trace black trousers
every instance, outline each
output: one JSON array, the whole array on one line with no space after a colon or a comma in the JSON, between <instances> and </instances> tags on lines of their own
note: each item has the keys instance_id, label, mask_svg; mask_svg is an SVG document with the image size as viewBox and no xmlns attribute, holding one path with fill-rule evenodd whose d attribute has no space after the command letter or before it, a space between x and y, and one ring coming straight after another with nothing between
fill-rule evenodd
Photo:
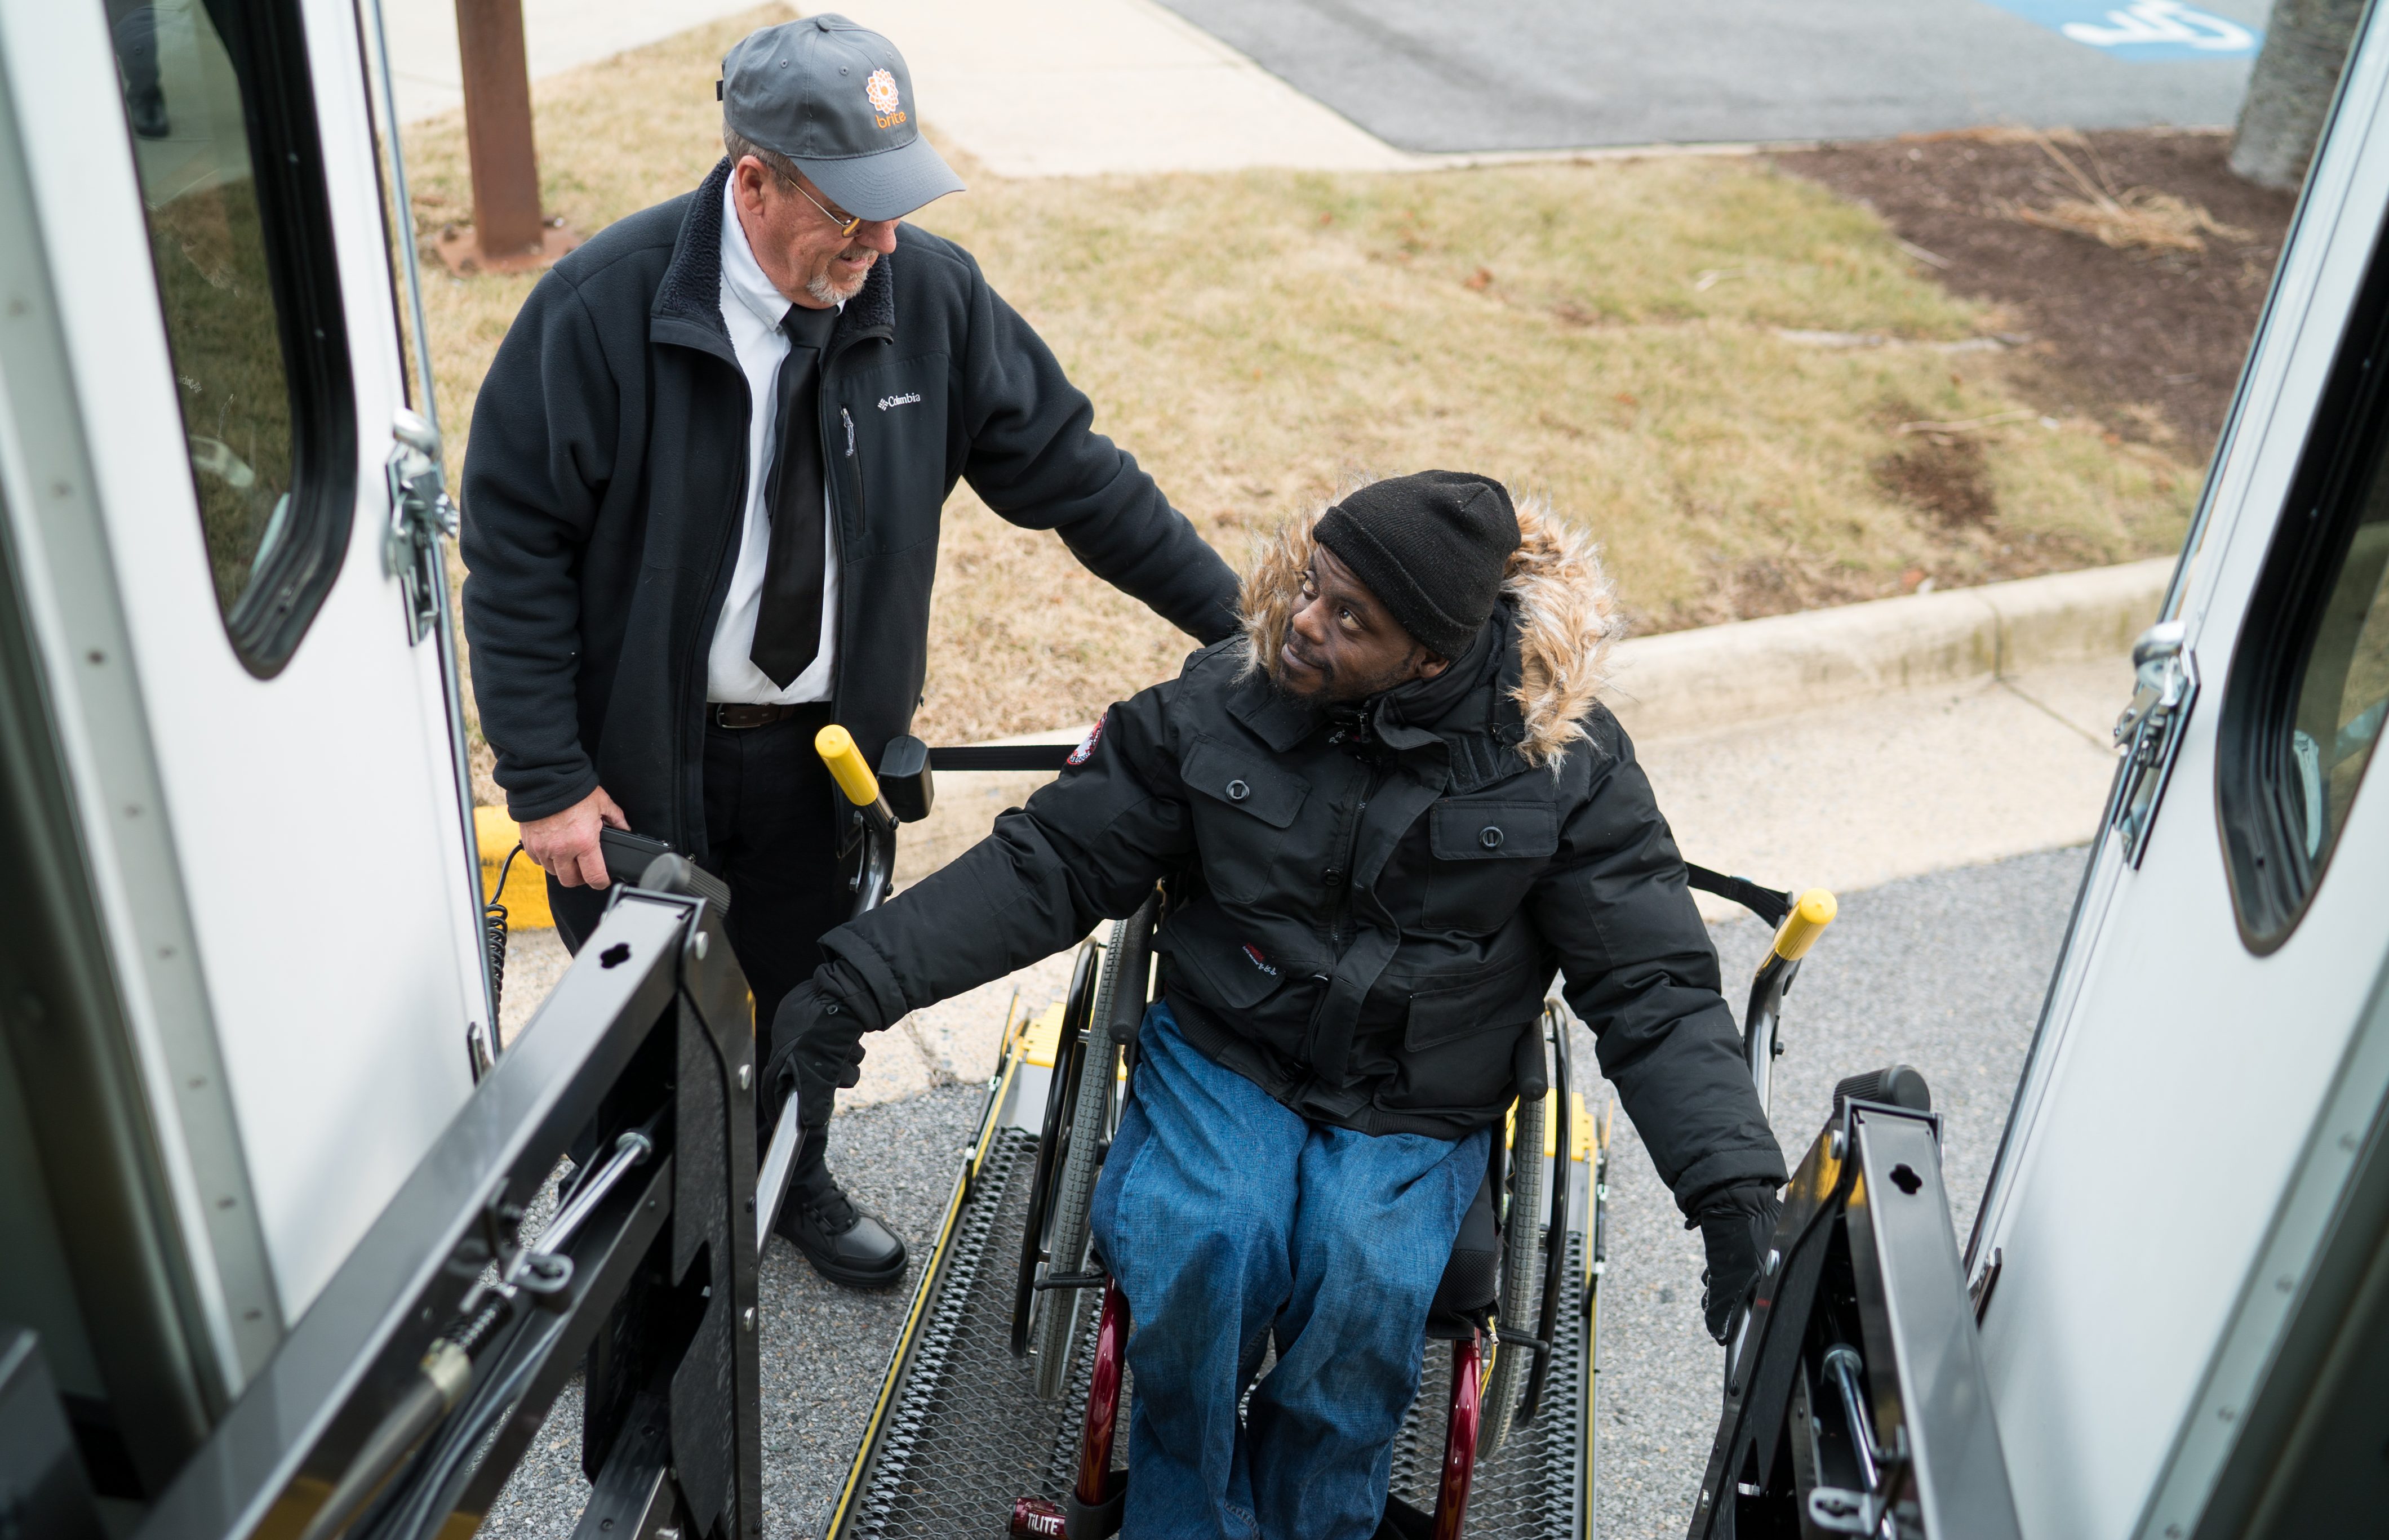
<instances>
[{"instance_id":1,"label":"black trousers","mask_svg":"<svg viewBox=\"0 0 2389 1540\"><path fill-rule=\"evenodd\" d=\"M837 856L838 810L834 783L812 745L816 732L832 719L832 706L825 703L803 707L781 721L752 729L707 728L703 785L709 854L702 864L728 883L733 899L723 925L754 997L759 1053L769 1056L773 1019L784 996L809 979L824 959L818 937L850 917L857 852ZM560 938L574 953L601 920L608 894L587 887L566 888L551 875L546 884ZM810 1129L791 1186L826 1179L821 1164L827 1139L825 1126Z\"/></svg>"}]
</instances>

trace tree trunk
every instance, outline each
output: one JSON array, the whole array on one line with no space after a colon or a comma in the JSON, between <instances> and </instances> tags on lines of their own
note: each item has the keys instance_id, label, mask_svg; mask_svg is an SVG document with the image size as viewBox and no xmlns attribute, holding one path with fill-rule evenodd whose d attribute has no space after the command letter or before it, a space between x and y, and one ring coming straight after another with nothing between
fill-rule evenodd
<instances>
[{"instance_id":1,"label":"tree trunk","mask_svg":"<svg viewBox=\"0 0 2389 1540\"><path fill-rule=\"evenodd\" d=\"M2276 0L2264 43L2255 64L2234 137L2229 164L2234 172L2263 186L2295 191L2301 185L2319 137L2365 0Z\"/></svg>"},{"instance_id":2,"label":"tree trunk","mask_svg":"<svg viewBox=\"0 0 2389 1540\"><path fill-rule=\"evenodd\" d=\"M456 6L476 237L483 259L514 257L541 250L543 235L521 0L457 0Z\"/></svg>"}]
</instances>

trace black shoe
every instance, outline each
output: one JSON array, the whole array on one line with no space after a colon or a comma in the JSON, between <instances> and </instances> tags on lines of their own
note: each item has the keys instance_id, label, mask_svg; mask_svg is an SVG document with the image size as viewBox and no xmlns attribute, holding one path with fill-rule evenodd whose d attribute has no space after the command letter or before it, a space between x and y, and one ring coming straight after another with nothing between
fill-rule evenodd
<instances>
[{"instance_id":1,"label":"black shoe","mask_svg":"<svg viewBox=\"0 0 2389 1540\"><path fill-rule=\"evenodd\" d=\"M129 96L127 102L129 115L135 134L144 138L160 139L166 137L171 130L162 92L153 87L146 92L135 92Z\"/></svg>"},{"instance_id":2,"label":"black shoe","mask_svg":"<svg viewBox=\"0 0 2389 1540\"><path fill-rule=\"evenodd\" d=\"M773 1228L791 1242L824 1278L849 1288L881 1288L901 1280L908 1261L905 1244L875 1215L854 1205L833 1183L817 1194L790 1190Z\"/></svg>"}]
</instances>

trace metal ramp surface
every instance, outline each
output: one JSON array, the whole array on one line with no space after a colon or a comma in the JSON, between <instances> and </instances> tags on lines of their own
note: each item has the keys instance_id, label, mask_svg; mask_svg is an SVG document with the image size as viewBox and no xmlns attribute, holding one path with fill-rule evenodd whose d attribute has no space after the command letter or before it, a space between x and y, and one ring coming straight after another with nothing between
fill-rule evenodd
<instances>
[{"instance_id":1,"label":"metal ramp surface","mask_svg":"<svg viewBox=\"0 0 2389 1540\"><path fill-rule=\"evenodd\" d=\"M1500 1456L1476 1467L1464 1528L1467 1535L1567 1539L1592 1534L1587 1512L1591 1464L1588 1430L1591 1403L1589 1345L1592 1323L1583 1313L1587 1282L1581 1238L1572 1233L1567 1245L1566 1284L1554 1333L1559 1353L1536 1422L1514 1430ZM1425 1513L1434 1509L1444 1445L1451 1362L1443 1343L1430 1343L1419 1394L1394 1447L1390 1492Z\"/></svg>"},{"instance_id":2,"label":"metal ramp surface","mask_svg":"<svg viewBox=\"0 0 2389 1540\"><path fill-rule=\"evenodd\" d=\"M993 1540L1007 1534L1015 1499L1027 1494L1059 1499L1075 1476L1097 1315L1092 1295L1081 1311L1067 1394L1052 1403L1036 1399L1033 1362L1010 1353L1011 1312L1050 1067L1033 1027L1015 1038L990 1088L989 1110L956 1190L824 1540ZM1601 1190L1594 1167L1602 1153L1579 1108L1567 1193L1567 1263L1553 1365L1539 1417L1476 1470L1465 1529L1471 1537L1590 1538L1594 1318L1589 1305L1598 1283L1599 1242L1587 1262L1586 1219L1598 1236ZM1444 1343L1429 1343L1421 1390L1394 1448L1391 1494L1431 1512L1439 1473L1450 1364ZM1121 1436L1113 1463L1125 1466L1129 1440ZM1126 1427L1132 1378L1122 1394L1121 1426Z\"/></svg>"},{"instance_id":3,"label":"metal ramp surface","mask_svg":"<svg viewBox=\"0 0 2389 1540\"><path fill-rule=\"evenodd\" d=\"M941 1540L1005 1534L1015 1497L1030 1493L1059 1495L1073 1479L1091 1353L1077 1352L1070 1394L1053 1403L1035 1398L1033 1362L1012 1355L1009 1344L1015 1279L1036 1153L1037 1137L1022 1129L998 1129L943 1253L909 1343L900 1343L895 1387L828 1534L850 1540ZM1092 1339L1092 1311L1086 1311L1080 1343Z\"/></svg>"}]
</instances>

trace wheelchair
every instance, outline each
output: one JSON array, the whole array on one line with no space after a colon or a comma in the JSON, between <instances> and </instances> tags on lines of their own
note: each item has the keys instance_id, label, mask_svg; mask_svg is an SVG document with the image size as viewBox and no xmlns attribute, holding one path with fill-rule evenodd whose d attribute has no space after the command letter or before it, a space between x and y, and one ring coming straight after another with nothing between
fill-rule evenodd
<instances>
[{"instance_id":1,"label":"wheelchair","mask_svg":"<svg viewBox=\"0 0 2389 1540\"><path fill-rule=\"evenodd\" d=\"M1074 1484L1061 1504L1031 1495L1016 1501L1013 1533L1101 1540L1118 1532L1128 1472L1115 1469L1130 1319L1127 1300L1091 1247L1091 1212L1097 1177L1133 1084L1137 1033L1154 991L1152 939L1167 905L1167 884L1131 916L1113 924L1107 943L1082 943L1062 1015L1016 1280L1010 1345L1015 1355L1034 1357L1036 1394L1051 1402L1067 1394L1086 1296L1099 1299ZM1451 1362L1440 1476L1431 1514L1390 1495L1380 1540L1454 1540L1462 1533L1477 1465L1496 1459L1515 1432L1536 1422L1549 1381L1566 1259L1568 1169L1577 1136L1569 1011L1553 997L1540 1013L1542 1083L1523 1085L1503 1138L1493 1140L1486 1175L1464 1216L1424 1329L1427 1341L1450 1343ZM1755 977L1744 1026L1747 1061L1765 1101L1782 997L1808 944L1833 915L1833 897L1818 890L1800 897L1692 867L1693 885L1742 903L1778 929L1777 944Z\"/></svg>"},{"instance_id":2,"label":"wheelchair","mask_svg":"<svg viewBox=\"0 0 2389 1540\"><path fill-rule=\"evenodd\" d=\"M1038 1492L1012 1498L1011 1534L1102 1540L1118 1532L1127 1487L1119 1415L1128 1397L1128 1302L1091 1248L1091 1207L1098 1177L1133 1082L1138 1031L1155 989L1153 940L1172 890L1165 882L1100 942L1082 943L1059 1010L1008 1023L977 1136L967 1150L873 1410L824 1533L826 1540L941 1539L979 1530L1023 1477L1065 1493L1058 1503ZM1462 1225L1423 1333L1450 1346L1450 1373L1432 1361L1399 1436L1380 1540L1458 1540L1475 1495L1481 1531L1506 1534L1573 1532L1591 1502L1592 1328L1604 1250L1603 1185L1607 1137L1587 1120L1572 1084L1570 1012L1547 999L1539 1025L1540 1079L1525 1085ZM889 891L896 825L927 813L933 770L1056 770L1067 745L1002 745L931 750L912 738L892 741L875 777L843 731L825 729L817 745L862 821L867 853L855 886L858 913ZM1741 903L1774 929L1774 944L1752 981L1743 1032L1746 1063L1765 1106L1783 995L1835 906L1821 889L1799 897L1689 866L1690 885ZM767 1233L800 1131L796 1099L788 1100L758 1179L757 1235Z\"/></svg>"}]
</instances>

